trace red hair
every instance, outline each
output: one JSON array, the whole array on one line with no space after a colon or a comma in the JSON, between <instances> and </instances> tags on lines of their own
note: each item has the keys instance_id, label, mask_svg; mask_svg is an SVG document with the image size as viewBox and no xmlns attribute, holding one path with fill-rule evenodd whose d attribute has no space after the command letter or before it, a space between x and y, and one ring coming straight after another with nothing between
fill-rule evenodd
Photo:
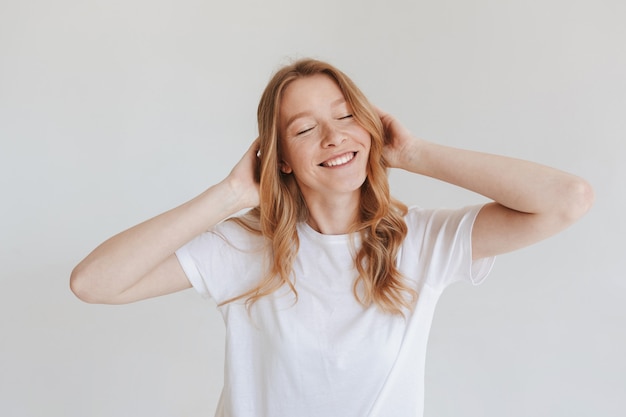
<instances>
[{"instance_id":1,"label":"red hair","mask_svg":"<svg viewBox=\"0 0 626 417\"><path fill-rule=\"evenodd\" d=\"M412 307L418 293L408 285L396 266L396 260L399 248L407 233L404 217L407 211L406 206L390 196L387 172L387 164L383 156L385 137L382 123L374 108L350 78L330 64L312 59L301 59L279 70L272 78L262 94L257 113L260 145L260 205L245 216L233 220L252 232L259 233L266 237L271 253L269 269L257 287L224 303L245 297L248 306L286 284L297 296L297 292L290 278L299 245L296 224L308 220L308 209L293 175L285 175L280 170L281 153L279 123L280 106L283 93L287 85L296 79L324 73L336 82L353 112L353 117L371 135L371 146L367 170L367 177L361 188L359 217L352 231L361 235L361 246L356 253L354 261L359 275L354 284L353 291L359 302L365 306L376 305L386 312L402 314L403 309Z\"/></svg>"}]
</instances>

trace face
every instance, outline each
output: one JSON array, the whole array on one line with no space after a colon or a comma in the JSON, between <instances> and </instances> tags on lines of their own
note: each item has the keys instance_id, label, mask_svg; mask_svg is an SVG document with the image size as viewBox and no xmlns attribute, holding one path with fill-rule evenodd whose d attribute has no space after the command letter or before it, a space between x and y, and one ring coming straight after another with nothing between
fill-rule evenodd
<instances>
[{"instance_id":1,"label":"face","mask_svg":"<svg viewBox=\"0 0 626 417\"><path fill-rule=\"evenodd\" d=\"M371 142L370 134L360 125L352 115L352 111L335 81L327 75L319 74L313 76L295 79L284 90L280 108L279 125L282 145L281 166L282 173L294 175L307 204L314 198L326 199L341 195L359 199L359 190L366 178L366 170Z\"/></svg>"}]
</instances>

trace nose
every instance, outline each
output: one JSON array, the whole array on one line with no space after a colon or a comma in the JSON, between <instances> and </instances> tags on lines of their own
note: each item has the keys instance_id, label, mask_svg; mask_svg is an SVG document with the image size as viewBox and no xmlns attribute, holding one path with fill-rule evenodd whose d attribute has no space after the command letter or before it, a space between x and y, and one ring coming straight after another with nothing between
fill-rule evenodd
<instances>
[{"instance_id":1,"label":"nose","mask_svg":"<svg viewBox=\"0 0 626 417\"><path fill-rule=\"evenodd\" d=\"M325 148L330 147L338 146L346 140L346 134L332 126L326 126L322 139L321 145Z\"/></svg>"}]
</instances>

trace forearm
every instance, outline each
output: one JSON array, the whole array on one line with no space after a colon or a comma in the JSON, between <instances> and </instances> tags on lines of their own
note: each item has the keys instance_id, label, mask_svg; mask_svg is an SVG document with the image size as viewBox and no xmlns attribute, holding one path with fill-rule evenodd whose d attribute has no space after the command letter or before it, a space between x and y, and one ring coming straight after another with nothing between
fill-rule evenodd
<instances>
[{"instance_id":1,"label":"forearm","mask_svg":"<svg viewBox=\"0 0 626 417\"><path fill-rule=\"evenodd\" d=\"M586 182L575 176L537 163L501 156L453 148L423 141L416 140L406 153L403 164L406 170L438 179L478 193L491 199L506 207L520 212L536 214L550 212L565 216L576 216L578 211L586 211L587 207L577 207L588 198L581 198L581 194L588 193L590 188Z\"/></svg>"}]
</instances>

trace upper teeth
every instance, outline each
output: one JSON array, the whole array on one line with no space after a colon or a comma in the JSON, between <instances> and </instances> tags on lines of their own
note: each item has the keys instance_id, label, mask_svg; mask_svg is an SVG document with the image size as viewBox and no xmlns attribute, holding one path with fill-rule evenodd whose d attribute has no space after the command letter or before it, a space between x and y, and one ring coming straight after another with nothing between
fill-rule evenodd
<instances>
[{"instance_id":1,"label":"upper teeth","mask_svg":"<svg viewBox=\"0 0 626 417\"><path fill-rule=\"evenodd\" d=\"M329 167L336 166L344 164L348 162L354 158L354 153L348 153L333 159L327 161L323 163L323 166Z\"/></svg>"}]
</instances>

